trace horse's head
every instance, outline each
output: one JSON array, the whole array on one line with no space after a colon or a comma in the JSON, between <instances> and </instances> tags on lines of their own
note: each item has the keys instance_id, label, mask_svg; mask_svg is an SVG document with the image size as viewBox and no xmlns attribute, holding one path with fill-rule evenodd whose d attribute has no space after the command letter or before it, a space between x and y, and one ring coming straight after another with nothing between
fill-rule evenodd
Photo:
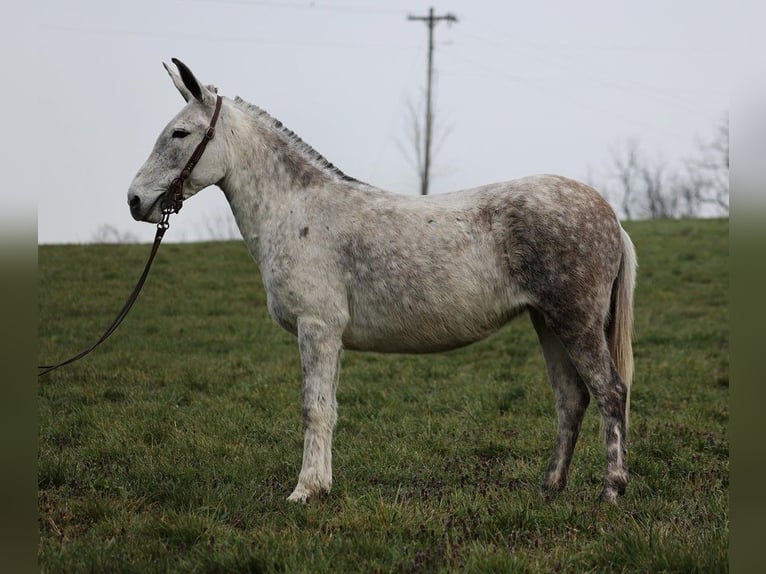
<instances>
[{"instance_id":1,"label":"horse's head","mask_svg":"<svg viewBox=\"0 0 766 574\"><path fill-rule=\"evenodd\" d=\"M128 193L128 202L132 216L137 220L158 223L162 218L162 198L186 165L198 144L203 140L213 114L216 102L216 88L200 83L186 65L174 58L173 62L177 67L180 75L163 63L174 84L188 104L170 121L160 134L148 159L139 170L131 184ZM221 180L225 174L223 137L212 137L203 154L182 187L182 198L187 199L202 189Z\"/></svg>"}]
</instances>

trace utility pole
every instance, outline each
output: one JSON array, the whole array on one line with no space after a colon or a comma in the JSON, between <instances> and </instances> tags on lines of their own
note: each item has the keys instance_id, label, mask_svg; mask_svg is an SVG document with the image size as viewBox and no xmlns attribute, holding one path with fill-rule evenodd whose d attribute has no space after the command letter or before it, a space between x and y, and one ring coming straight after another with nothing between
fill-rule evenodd
<instances>
[{"instance_id":1,"label":"utility pole","mask_svg":"<svg viewBox=\"0 0 766 574\"><path fill-rule=\"evenodd\" d=\"M433 7L430 7L428 16L418 16L408 15L408 20L415 20L426 21L428 28L429 40L428 55L426 109L425 126L424 162L421 180L421 195L427 195L429 188L432 130L432 88L433 66L433 36L435 24L440 21L457 22L456 16L450 13L440 16L435 16Z\"/></svg>"}]
</instances>

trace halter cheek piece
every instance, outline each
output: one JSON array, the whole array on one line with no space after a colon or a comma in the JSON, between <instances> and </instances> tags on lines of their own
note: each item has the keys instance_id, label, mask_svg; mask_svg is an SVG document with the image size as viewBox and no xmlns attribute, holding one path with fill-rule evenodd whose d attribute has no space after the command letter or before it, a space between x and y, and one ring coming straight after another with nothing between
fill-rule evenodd
<instances>
[{"instance_id":1,"label":"halter cheek piece","mask_svg":"<svg viewBox=\"0 0 766 574\"><path fill-rule=\"evenodd\" d=\"M179 212L183 203L183 185L202 156L208 143L215 136L215 127L219 116L222 103L222 97L217 94L215 108L209 126L206 131L203 138L195 149L192 155L178 177L173 180L161 200L160 206L162 210L163 216L162 220L159 225L167 227L170 214Z\"/></svg>"},{"instance_id":2,"label":"halter cheek piece","mask_svg":"<svg viewBox=\"0 0 766 574\"><path fill-rule=\"evenodd\" d=\"M209 125L203 138L197 146L189 160L178 177L174 179L160 201L162 212L162 219L157 225L157 229L150 255L143 271L133 291L115 319L98 340L91 346L70 358L53 365L38 365L38 376L46 374L58 368L74 362L86 356L107 339L118 327L124 319L135 302L144 284L163 237L169 226L169 218L171 214L176 213L181 209L183 201L183 185L202 156L209 141L213 138L222 103L222 96L217 96L214 112Z\"/></svg>"}]
</instances>

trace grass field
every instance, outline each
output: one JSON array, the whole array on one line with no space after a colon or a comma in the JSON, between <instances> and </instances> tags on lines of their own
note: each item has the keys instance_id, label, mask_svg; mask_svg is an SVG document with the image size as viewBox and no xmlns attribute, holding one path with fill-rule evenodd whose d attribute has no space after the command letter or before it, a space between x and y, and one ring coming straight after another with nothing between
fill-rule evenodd
<instances>
[{"instance_id":1,"label":"grass field","mask_svg":"<svg viewBox=\"0 0 766 574\"><path fill-rule=\"evenodd\" d=\"M113 338L88 358L40 379L38 485L41 572L727 572L729 460L728 220L629 222L640 263L636 300L635 377L632 398L629 462L633 480L617 506L598 503L605 458L594 406L589 407L566 491L549 500L538 489L555 436L556 418L542 356L527 316L519 319L488 340L455 352L424 356L345 353L338 396L339 416L334 448L334 484L332 494L303 506L286 503L300 469L302 448L300 363L295 339L270 322L258 271L241 242L164 245L137 306ZM39 361L57 360L90 344L118 311L141 270L149 246L44 246L39 249Z\"/></svg>"}]
</instances>

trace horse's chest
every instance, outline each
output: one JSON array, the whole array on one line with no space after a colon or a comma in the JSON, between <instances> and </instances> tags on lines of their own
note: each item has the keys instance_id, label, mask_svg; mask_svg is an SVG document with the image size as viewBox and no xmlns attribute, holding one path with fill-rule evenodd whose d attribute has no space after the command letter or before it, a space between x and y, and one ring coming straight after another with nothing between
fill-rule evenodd
<instances>
[{"instance_id":1,"label":"horse's chest","mask_svg":"<svg viewBox=\"0 0 766 574\"><path fill-rule=\"evenodd\" d=\"M297 333L297 319L301 306L298 294L291 285L289 271L272 268L267 271L262 271L263 280L267 298L267 308L273 320L283 328L292 333Z\"/></svg>"},{"instance_id":2,"label":"horse's chest","mask_svg":"<svg viewBox=\"0 0 766 574\"><path fill-rule=\"evenodd\" d=\"M297 333L297 321L302 316L311 316L329 320L336 319L339 314L343 314L342 300L345 291L339 287L337 276L329 259L317 250L307 254L305 249L290 250L281 249L274 252L271 257L261 262L261 272L267 296L267 304L269 312L274 321L289 332Z\"/></svg>"}]
</instances>

